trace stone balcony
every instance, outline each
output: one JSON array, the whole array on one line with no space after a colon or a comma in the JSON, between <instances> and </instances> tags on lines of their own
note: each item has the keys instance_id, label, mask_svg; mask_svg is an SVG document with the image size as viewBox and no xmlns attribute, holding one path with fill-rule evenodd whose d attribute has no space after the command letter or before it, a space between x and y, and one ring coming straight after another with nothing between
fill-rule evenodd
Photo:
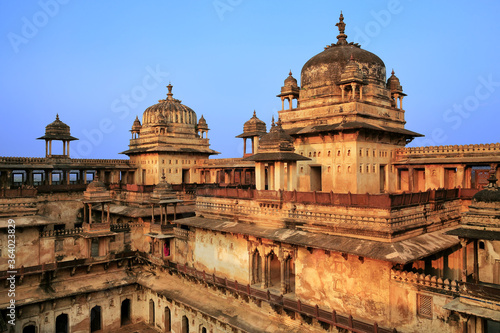
<instances>
[{"instance_id":1,"label":"stone balcony","mask_svg":"<svg viewBox=\"0 0 500 333\"><path fill-rule=\"evenodd\" d=\"M150 226L150 233L154 234L173 235L174 233L174 229L175 225L173 224L165 224L161 225L156 223L151 223Z\"/></svg>"},{"instance_id":2,"label":"stone balcony","mask_svg":"<svg viewBox=\"0 0 500 333\"><path fill-rule=\"evenodd\" d=\"M83 232L110 232L111 230L111 224L109 223L83 223Z\"/></svg>"},{"instance_id":3,"label":"stone balcony","mask_svg":"<svg viewBox=\"0 0 500 333\"><path fill-rule=\"evenodd\" d=\"M343 194L328 192L307 192L263 191L228 188L204 188L197 191L196 213L205 217L247 223L272 228L285 228L332 234L352 235L358 237L367 237L384 241L395 241L437 230L458 224L462 211L461 199L468 199L471 193L461 189L445 190L434 190L425 192L398 194Z\"/></svg>"}]
</instances>

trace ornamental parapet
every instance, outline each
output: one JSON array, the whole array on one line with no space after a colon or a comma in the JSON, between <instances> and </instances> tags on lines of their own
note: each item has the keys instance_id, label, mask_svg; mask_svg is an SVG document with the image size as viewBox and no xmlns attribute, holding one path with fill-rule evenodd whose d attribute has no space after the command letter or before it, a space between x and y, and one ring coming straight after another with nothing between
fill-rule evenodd
<instances>
[{"instance_id":1,"label":"ornamental parapet","mask_svg":"<svg viewBox=\"0 0 500 333\"><path fill-rule=\"evenodd\" d=\"M396 281L405 283L427 287L441 291L449 293L456 294L460 291L460 282L455 280L449 279L443 279L440 277L430 275L416 272L393 269L391 271L391 278Z\"/></svg>"},{"instance_id":2,"label":"ornamental parapet","mask_svg":"<svg viewBox=\"0 0 500 333\"><path fill-rule=\"evenodd\" d=\"M415 157L418 155L422 155L449 154L500 154L500 143L493 143L489 144L480 144L458 145L432 146L400 148L395 150L395 155L396 159L400 158L409 157Z\"/></svg>"}]
</instances>

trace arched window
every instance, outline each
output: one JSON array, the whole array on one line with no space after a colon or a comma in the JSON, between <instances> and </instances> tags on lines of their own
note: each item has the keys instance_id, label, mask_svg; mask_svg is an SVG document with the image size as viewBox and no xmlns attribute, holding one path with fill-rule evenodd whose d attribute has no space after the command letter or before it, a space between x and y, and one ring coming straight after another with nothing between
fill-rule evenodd
<instances>
[{"instance_id":1,"label":"arched window","mask_svg":"<svg viewBox=\"0 0 500 333\"><path fill-rule=\"evenodd\" d=\"M153 300L151 298L149 301L149 323L154 325L155 323L155 304Z\"/></svg>"},{"instance_id":2,"label":"arched window","mask_svg":"<svg viewBox=\"0 0 500 333\"><path fill-rule=\"evenodd\" d=\"M181 328L181 332L184 333L189 333L189 321L187 317L185 316L182 317Z\"/></svg>"},{"instance_id":3,"label":"arched window","mask_svg":"<svg viewBox=\"0 0 500 333\"><path fill-rule=\"evenodd\" d=\"M165 307L164 312L164 320L165 332L170 332L171 330L171 313L169 308L167 307Z\"/></svg>"},{"instance_id":4,"label":"arched window","mask_svg":"<svg viewBox=\"0 0 500 333\"><path fill-rule=\"evenodd\" d=\"M122 301L121 306L121 326L126 325L131 323L131 306L130 299L126 299Z\"/></svg>"},{"instance_id":5,"label":"arched window","mask_svg":"<svg viewBox=\"0 0 500 333\"><path fill-rule=\"evenodd\" d=\"M55 332L58 333L68 333L68 315L64 313L62 313L56 317L56 328Z\"/></svg>"},{"instance_id":6,"label":"arched window","mask_svg":"<svg viewBox=\"0 0 500 333\"><path fill-rule=\"evenodd\" d=\"M32 324L30 323L24 327L22 332L25 333L37 333L37 329L35 325L36 324Z\"/></svg>"},{"instance_id":7,"label":"arched window","mask_svg":"<svg viewBox=\"0 0 500 333\"><path fill-rule=\"evenodd\" d=\"M91 309L90 317L91 315L90 322L90 332L94 332L98 331L102 329L102 323L101 308L100 306L96 306Z\"/></svg>"}]
</instances>

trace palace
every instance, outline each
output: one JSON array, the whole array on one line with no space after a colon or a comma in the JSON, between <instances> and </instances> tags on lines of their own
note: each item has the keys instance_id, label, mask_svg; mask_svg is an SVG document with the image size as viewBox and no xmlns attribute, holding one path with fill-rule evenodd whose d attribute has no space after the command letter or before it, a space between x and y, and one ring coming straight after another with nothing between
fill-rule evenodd
<instances>
[{"instance_id":1,"label":"palace","mask_svg":"<svg viewBox=\"0 0 500 333\"><path fill-rule=\"evenodd\" d=\"M0 277L3 281L0 299L0 332L40 333L45 332L173 332L177 333L260 332L500 332L500 191L496 185L500 174L500 144L490 144L407 148L407 144L421 135L406 128L403 86L393 70L388 78L383 60L347 39L343 14L339 15L337 40L305 63L300 74L300 84L290 71L279 93L281 109L269 128L254 112L237 138L244 142L241 158L217 159L208 139L208 121L216 115L199 115L173 96L173 86L169 83L167 96L134 120L125 159L71 159L70 142L75 140L61 112L45 129L46 157L0 157ZM62 154L53 154L53 146L62 142Z\"/></svg>"}]
</instances>

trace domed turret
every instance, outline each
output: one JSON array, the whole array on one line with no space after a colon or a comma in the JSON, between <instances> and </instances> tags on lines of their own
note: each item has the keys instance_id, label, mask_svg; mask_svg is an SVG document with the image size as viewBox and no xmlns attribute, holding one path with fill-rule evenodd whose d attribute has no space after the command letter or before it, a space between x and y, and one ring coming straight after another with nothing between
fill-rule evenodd
<instances>
[{"instance_id":1,"label":"domed turret","mask_svg":"<svg viewBox=\"0 0 500 333\"><path fill-rule=\"evenodd\" d=\"M301 81L302 89L306 89L320 87L326 85L338 84L341 79L341 76L352 55L367 80L374 83L381 85L385 84L386 71L384 62L376 55L368 51L361 49L358 44L348 43L346 39L348 37L344 33L345 26L343 14L341 14L339 23L336 24L340 33L337 37L337 43L326 46L324 51L316 55L306 62L302 69L301 76Z\"/></svg>"},{"instance_id":2,"label":"domed turret","mask_svg":"<svg viewBox=\"0 0 500 333\"><path fill-rule=\"evenodd\" d=\"M474 195L472 199L473 203L476 202L482 202L491 203L495 202L500 203L500 190L497 185L497 179L494 173L491 173L489 179L488 177L489 184L482 190L478 192Z\"/></svg>"},{"instance_id":3,"label":"domed turret","mask_svg":"<svg viewBox=\"0 0 500 333\"><path fill-rule=\"evenodd\" d=\"M254 109L253 115L249 120L244 123L243 129L243 133L248 135L253 134L261 135L267 133L266 125L264 121L260 120L256 115L256 113Z\"/></svg>"},{"instance_id":4,"label":"domed turret","mask_svg":"<svg viewBox=\"0 0 500 333\"><path fill-rule=\"evenodd\" d=\"M46 141L46 157L69 157L69 142L78 139L70 135L70 127L66 124L60 120L58 114L56 114L56 118L53 122L46 126L45 135L41 137L37 138L38 139ZM59 140L63 142L63 155L52 155L52 140Z\"/></svg>"},{"instance_id":5,"label":"domed turret","mask_svg":"<svg viewBox=\"0 0 500 333\"><path fill-rule=\"evenodd\" d=\"M406 96L400 83L399 78L396 77L395 74L394 70L392 70L391 75L387 81L387 87L390 91L392 102L392 106L398 108L398 100L399 102L399 109L403 109L402 106L402 101L404 96Z\"/></svg>"},{"instance_id":6,"label":"domed turret","mask_svg":"<svg viewBox=\"0 0 500 333\"><path fill-rule=\"evenodd\" d=\"M395 74L394 70L392 70L391 75L387 81L387 87L391 92L392 93L396 92L401 93L403 92L403 90L398 77L395 76Z\"/></svg>"},{"instance_id":7,"label":"domed turret","mask_svg":"<svg viewBox=\"0 0 500 333\"><path fill-rule=\"evenodd\" d=\"M297 80L292 76L292 72L290 71L288 76L284 81L284 85L285 86L281 87L281 93L276 97L280 97L282 102L282 110L284 110L284 101L287 100L289 101L289 108L291 111L292 107L292 101L299 98L300 90L299 86L298 88Z\"/></svg>"},{"instance_id":8,"label":"domed turret","mask_svg":"<svg viewBox=\"0 0 500 333\"><path fill-rule=\"evenodd\" d=\"M205 119L202 114L199 120L197 126L198 133L201 138L207 138L208 133L209 129L207 123Z\"/></svg>"},{"instance_id":9,"label":"domed turret","mask_svg":"<svg viewBox=\"0 0 500 333\"><path fill-rule=\"evenodd\" d=\"M142 126L138 118L138 116L137 115L133 123L131 131L132 135L132 139L139 138L141 127L142 129Z\"/></svg>"},{"instance_id":10,"label":"domed turret","mask_svg":"<svg viewBox=\"0 0 500 333\"><path fill-rule=\"evenodd\" d=\"M260 139L259 146L259 152L265 153L266 152L294 152L294 139L284 131L281 125L281 121L279 118L276 124L274 122L274 118L273 116L272 125L270 131Z\"/></svg>"}]
</instances>

